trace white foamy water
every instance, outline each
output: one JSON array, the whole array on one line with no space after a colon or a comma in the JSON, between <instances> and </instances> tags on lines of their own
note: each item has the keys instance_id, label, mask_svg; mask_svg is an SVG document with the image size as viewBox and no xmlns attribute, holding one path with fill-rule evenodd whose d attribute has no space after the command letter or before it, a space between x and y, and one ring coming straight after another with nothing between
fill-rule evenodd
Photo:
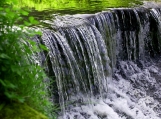
<instances>
[{"instance_id":1,"label":"white foamy water","mask_svg":"<svg viewBox=\"0 0 161 119\"><path fill-rule=\"evenodd\" d=\"M159 0L157 1L143 1L143 5L141 5L145 8L156 8L161 7L161 1Z\"/></svg>"},{"instance_id":2,"label":"white foamy water","mask_svg":"<svg viewBox=\"0 0 161 119\"><path fill-rule=\"evenodd\" d=\"M160 68L161 62L159 61L155 63L156 62L151 62L151 65L145 63L145 66L141 68L136 63L129 61L122 61L119 63L119 67L116 71L114 76L109 85L108 90L108 94L104 95L104 99L98 97L92 98L90 104L88 101L85 105L85 103L79 103L78 106L73 106L67 109L65 117L59 117L59 119L65 118L66 119L160 119L161 107L159 100L160 102L160 97L161 83L157 81L159 81L161 77Z\"/></svg>"}]
</instances>

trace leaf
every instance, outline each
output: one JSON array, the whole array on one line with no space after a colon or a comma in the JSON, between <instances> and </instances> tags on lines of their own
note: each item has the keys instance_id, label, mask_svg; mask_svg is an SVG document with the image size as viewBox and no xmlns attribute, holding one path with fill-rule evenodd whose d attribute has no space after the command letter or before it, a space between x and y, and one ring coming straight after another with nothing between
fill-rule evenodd
<instances>
[{"instance_id":1,"label":"leaf","mask_svg":"<svg viewBox=\"0 0 161 119\"><path fill-rule=\"evenodd\" d=\"M17 87L15 85L9 82L8 81L7 86L8 88L15 89Z\"/></svg>"},{"instance_id":2,"label":"leaf","mask_svg":"<svg viewBox=\"0 0 161 119\"><path fill-rule=\"evenodd\" d=\"M7 91L4 93L8 98L12 99L16 96L12 93L10 93Z\"/></svg>"},{"instance_id":3,"label":"leaf","mask_svg":"<svg viewBox=\"0 0 161 119\"><path fill-rule=\"evenodd\" d=\"M34 24L36 25L40 23L36 20L34 20L33 23Z\"/></svg>"},{"instance_id":4,"label":"leaf","mask_svg":"<svg viewBox=\"0 0 161 119\"><path fill-rule=\"evenodd\" d=\"M46 46L39 44L41 45L39 45L41 49L48 51L48 48Z\"/></svg>"},{"instance_id":5,"label":"leaf","mask_svg":"<svg viewBox=\"0 0 161 119\"><path fill-rule=\"evenodd\" d=\"M33 23L35 19L33 19L35 18L31 16L30 18L29 16L29 20L32 24Z\"/></svg>"},{"instance_id":6,"label":"leaf","mask_svg":"<svg viewBox=\"0 0 161 119\"><path fill-rule=\"evenodd\" d=\"M20 71L15 72L20 76L22 75L22 72Z\"/></svg>"},{"instance_id":7,"label":"leaf","mask_svg":"<svg viewBox=\"0 0 161 119\"><path fill-rule=\"evenodd\" d=\"M28 16L29 13L25 11L21 11L22 15L27 16Z\"/></svg>"},{"instance_id":8,"label":"leaf","mask_svg":"<svg viewBox=\"0 0 161 119\"><path fill-rule=\"evenodd\" d=\"M0 7L0 10L3 10L5 8Z\"/></svg>"},{"instance_id":9,"label":"leaf","mask_svg":"<svg viewBox=\"0 0 161 119\"><path fill-rule=\"evenodd\" d=\"M0 58L6 59L10 59L10 57L6 54L2 53L1 55L0 53Z\"/></svg>"},{"instance_id":10,"label":"leaf","mask_svg":"<svg viewBox=\"0 0 161 119\"><path fill-rule=\"evenodd\" d=\"M33 51L39 51L39 49L35 44L32 48Z\"/></svg>"},{"instance_id":11,"label":"leaf","mask_svg":"<svg viewBox=\"0 0 161 119\"><path fill-rule=\"evenodd\" d=\"M32 24L28 23L30 22L24 21L24 23L26 26L30 26Z\"/></svg>"},{"instance_id":12,"label":"leaf","mask_svg":"<svg viewBox=\"0 0 161 119\"><path fill-rule=\"evenodd\" d=\"M8 12L8 16L12 21L13 19L13 18L17 15L13 12Z\"/></svg>"},{"instance_id":13,"label":"leaf","mask_svg":"<svg viewBox=\"0 0 161 119\"><path fill-rule=\"evenodd\" d=\"M5 105L5 103L1 103L3 104L0 104L0 112L2 110Z\"/></svg>"},{"instance_id":14,"label":"leaf","mask_svg":"<svg viewBox=\"0 0 161 119\"><path fill-rule=\"evenodd\" d=\"M36 45L36 42L31 40L28 40L29 44L33 46L34 45Z\"/></svg>"},{"instance_id":15,"label":"leaf","mask_svg":"<svg viewBox=\"0 0 161 119\"><path fill-rule=\"evenodd\" d=\"M38 92L42 95L45 95L47 93L44 91Z\"/></svg>"},{"instance_id":16,"label":"leaf","mask_svg":"<svg viewBox=\"0 0 161 119\"><path fill-rule=\"evenodd\" d=\"M18 70L18 69L15 65L11 65L11 71L13 72L17 72Z\"/></svg>"},{"instance_id":17,"label":"leaf","mask_svg":"<svg viewBox=\"0 0 161 119\"><path fill-rule=\"evenodd\" d=\"M0 78L0 83L4 86L6 86L5 82L1 79Z\"/></svg>"},{"instance_id":18,"label":"leaf","mask_svg":"<svg viewBox=\"0 0 161 119\"><path fill-rule=\"evenodd\" d=\"M42 32L41 31L37 31L36 34L41 36L42 34Z\"/></svg>"},{"instance_id":19,"label":"leaf","mask_svg":"<svg viewBox=\"0 0 161 119\"><path fill-rule=\"evenodd\" d=\"M25 99L23 98L18 98L18 101L22 103L26 102L25 101Z\"/></svg>"},{"instance_id":20,"label":"leaf","mask_svg":"<svg viewBox=\"0 0 161 119\"><path fill-rule=\"evenodd\" d=\"M3 85L7 88L13 89L17 88L17 86L13 84L9 81L5 80L4 81L0 80L0 81L4 83L1 85Z\"/></svg>"},{"instance_id":21,"label":"leaf","mask_svg":"<svg viewBox=\"0 0 161 119\"><path fill-rule=\"evenodd\" d=\"M22 17L18 17L17 20L23 20L23 18Z\"/></svg>"},{"instance_id":22,"label":"leaf","mask_svg":"<svg viewBox=\"0 0 161 119\"><path fill-rule=\"evenodd\" d=\"M5 8L6 13L7 12L10 12L10 9L9 8Z\"/></svg>"},{"instance_id":23,"label":"leaf","mask_svg":"<svg viewBox=\"0 0 161 119\"><path fill-rule=\"evenodd\" d=\"M35 19L32 15L30 18L29 16L29 20L31 24L35 25L39 23L36 19L35 21Z\"/></svg>"}]
</instances>

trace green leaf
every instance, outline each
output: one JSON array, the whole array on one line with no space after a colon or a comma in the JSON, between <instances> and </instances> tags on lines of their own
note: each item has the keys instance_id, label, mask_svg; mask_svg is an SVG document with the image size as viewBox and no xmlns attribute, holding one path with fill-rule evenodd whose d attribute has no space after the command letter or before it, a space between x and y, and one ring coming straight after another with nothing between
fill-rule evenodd
<instances>
[{"instance_id":1,"label":"green leaf","mask_svg":"<svg viewBox=\"0 0 161 119\"><path fill-rule=\"evenodd\" d=\"M12 19L17 15L13 12L8 12L8 18L10 18L10 20L14 20Z\"/></svg>"},{"instance_id":2,"label":"green leaf","mask_svg":"<svg viewBox=\"0 0 161 119\"><path fill-rule=\"evenodd\" d=\"M3 104L0 104L0 112L2 110L5 105L5 103L1 103Z\"/></svg>"},{"instance_id":3,"label":"green leaf","mask_svg":"<svg viewBox=\"0 0 161 119\"><path fill-rule=\"evenodd\" d=\"M39 44L41 45L39 45L41 49L48 51L48 48L46 46Z\"/></svg>"},{"instance_id":4,"label":"green leaf","mask_svg":"<svg viewBox=\"0 0 161 119\"><path fill-rule=\"evenodd\" d=\"M18 101L22 103L26 102L25 101L25 99L23 98L18 98Z\"/></svg>"},{"instance_id":5,"label":"green leaf","mask_svg":"<svg viewBox=\"0 0 161 119\"><path fill-rule=\"evenodd\" d=\"M7 90L4 94L9 98L12 99L15 97L16 97L13 93L9 93Z\"/></svg>"},{"instance_id":6,"label":"green leaf","mask_svg":"<svg viewBox=\"0 0 161 119\"><path fill-rule=\"evenodd\" d=\"M13 72L17 72L18 70L16 66L15 65L11 65L11 71Z\"/></svg>"},{"instance_id":7,"label":"green leaf","mask_svg":"<svg viewBox=\"0 0 161 119\"><path fill-rule=\"evenodd\" d=\"M35 19L34 18L34 17L30 16L32 17L29 17L29 20L32 24Z\"/></svg>"},{"instance_id":8,"label":"green leaf","mask_svg":"<svg viewBox=\"0 0 161 119\"><path fill-rule=\"evenodd\" d=\"M45 95L47 93L44 91L38 92L42 95Z\"/></svg>"},{"instance_id":9,"label":"green leaf","mask_svg":"<svg viewBox=\"0 0 161 119\"><path fill-rule=\"evenodd\" d=\"M18 17L17 20L23 20L23 18L22 17Z\"/></svg>"},{"instance_id":10,"label":"green leaf","mask_svg":"<svg viewBox=\"0 0 161 119\"><path fill-rule=\"evenodd\" d=\"M30 22L24 21L24 23L26 26L30 26L32 24L28 23Z\"/></svg>"},{"instance_id":11,"label":"green leaf","mask_svg":"<svg viewBox=\"0 0 161 119\"><path fill-rule=\"evenodd\" d=\"M36 25L40 23L36 20L35 19L32 23Z\"/></svg>"},{"instance_id":12,"label":"green leaf","mask_svg":"<svg viewBox=\"0 0 161 119\"><path fill-rule=\"evenodd\" d=\"M42 32L41 31L37 31L36 34L41 36L42 34Z\"/></svg>"},{"instance_id":13,"label":"green leaf","mask_svg":"<svg viewBox=\"0 0 161 119\"><path fill-rule=\"evenodd\" d=\"M25 11L21 11L22 15L27 16L28 16L29 13Z\"/></svg>"},{"instance_id":14,"label":"green leaf","mask_svg":"<svg viewBox=\"0 0 161 119\"><path fill-rule=\"evenodd\" d=\"M4 86L6 86L5 82L1 79L0 78L0 83Z\"/></svg>"},{"instance_id":15,"label":"green leaf","mask_svg":"<svg viewBox=\"0 0 161 119\"><path fill-rule=\"evenodd\" d=\"M32 50L35 51L39 51L39 49L36 45L32 47Z\"/></svg>"},{"instance_id":16,"label":"green leaf","mask_svg":"<svg viewBox=\"0 0 161 119\"><path fill-rule=\"evenodd\" d=\"M6 59L10 59L10 57L6 54L2 53L1 55L0 53L0 58Z\"/></svg>"},{"instance_id":17,"label":"green leaf","mask_svg":"<svg viewBox=\"0 0 161 119\"><path fill-rule=\"evenodd\" d=\"M5 8L6 13L7 12L10 12L10 9L9 8Z\"/></svg>"},{"instance_id":18,"label":"green leaf","mask_svg":"<svg viewBox=\"0 0 161 119\"><path fill-rule=\"evenodd\" d=\"M36 42L31 40L28 40L29 44L33 46L34 45L36 45Z\"/></svg>"},{"instance_id":19,"label":"green leaf","mask_svg":"<svg viewBox=\"0 0 161 119\"><path fill-rule=\"evenodd\" d=\"M20 76L22 75L22 72L20 71L15 72Z\"/></svg>"},{"instance_id":20,"label":"green leaf","mask_svg":"<svg viewBox=\"0 0 161 119\"><path fill-rule=\"evenodd\" d=\"M13 84L9 82L8 81L7 86L8 88L12 89L16 89L16 85Z\"/></svg>"},{"instance_id":21,"label":"green leaf","mask_svg":"<svg viewBox=\"0 0 161 119\"><path fill-rule=\"evenodd\" d=\"M0 10L3 10L5 8L0 7Z\"/></svg>"},{"instance_id":22,"label":"green leaf","mask_svg":"<svg viewBox=\"0 0 161 119\"><path fill-rule=\"evenodd\" d=\"M29 20L31 24L35 25L39 23L36 19L35 21L35 19L32 15L30 18L29 16Z\"/></svg>"},{"instance_id":23,"label":"green leaf","mask_svg":"<svg viewBox=\"0 0 161 119\"><path fill-rule=\"evenodd\" d=\"M0 80L0 83L7 88L13 89L17 88L17 86L13 84L9 81L5 80L4 81Z\"/></svg>"}]
</instances>

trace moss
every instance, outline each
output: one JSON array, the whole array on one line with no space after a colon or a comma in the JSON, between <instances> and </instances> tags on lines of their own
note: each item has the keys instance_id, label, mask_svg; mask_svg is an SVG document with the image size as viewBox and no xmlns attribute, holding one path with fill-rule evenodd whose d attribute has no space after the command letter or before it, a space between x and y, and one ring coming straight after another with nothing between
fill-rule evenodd
<instances>
[{"instance_id":1,"label":"moss","mask_svg":"<svg viewBox=\"0 0 161 119\"><path fill-rule=\"evenodd\" d=\"M47 117L33 109L25 104L19 103L11 103L13 104L9 104L3 105L3 108L1 104L0 106L0 119L48 119Z\"/></svg>"}]
</instances>

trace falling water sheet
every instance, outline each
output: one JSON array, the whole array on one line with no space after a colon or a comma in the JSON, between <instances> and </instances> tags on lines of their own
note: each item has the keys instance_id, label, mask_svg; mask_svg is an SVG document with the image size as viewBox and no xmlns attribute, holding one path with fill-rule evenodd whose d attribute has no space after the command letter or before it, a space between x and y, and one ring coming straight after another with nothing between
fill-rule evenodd
<instances>
[{"instance_id":1,"label":"falling water sheet","mask_svg":"<svg viewBox=\"0 0 161 119\"><path fill-rule=\"evenodd\" d=\"M159 55L160 49L159 38L160 22L159 17L160 13L160 9L148 9L138 8L136 9L114 9L111 11L100 13L90 16L87 15L82 18L74 16L58 16L55 21L51 22L50 21L52 28L57 29L57 32L53 31L45 31L45 35L43 36L43 40L50 50L50 58L56 78L59 92L59 100L62 105L63 114L60 114L59 119L160 119L160 85L159 80L161 76L159 72L160 68L160 61L152 61L152 57ZM152 34L152 32L158 33L158 37ZM80 93L82 88L86 94ZM69 76L68 80L66 80L65 74ZM111 72L110 68L112 69L113 77L111 77ZM104 92L103 92L105 88L109 90ZM97 89L98 93L94 93ZM157 25L157 27L152 27Z\"/></svg>"}]
</instances>

